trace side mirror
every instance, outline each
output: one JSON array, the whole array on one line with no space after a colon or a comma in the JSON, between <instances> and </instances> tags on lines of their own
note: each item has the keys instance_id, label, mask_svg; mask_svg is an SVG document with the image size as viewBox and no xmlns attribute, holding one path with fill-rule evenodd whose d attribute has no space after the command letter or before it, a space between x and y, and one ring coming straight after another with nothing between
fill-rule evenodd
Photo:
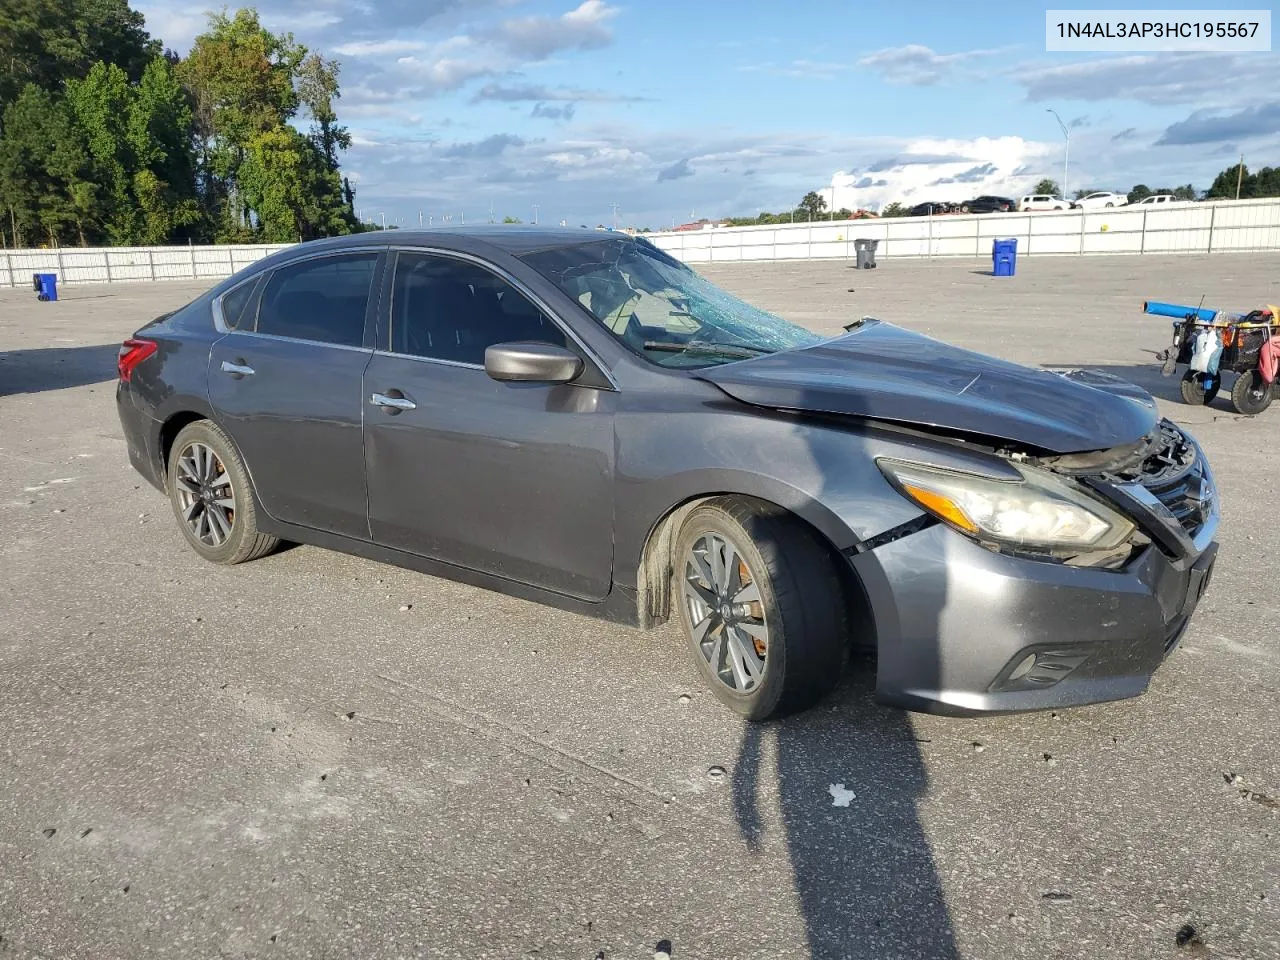
<instances>
[{"instance_id":1,"label":"side mirror","mask_svg":"<svg viewBox=\"0 0 1280 960\"><path fill-rule=\"evenodd\" d=\"M493 379L499 381L518 381L552 383L566 383L575 379L583 372L584 364L580 357L565 348L542 342L516 342L499 344L487 347L485 353L485 371Z\"/></svg>"}]
</instances>

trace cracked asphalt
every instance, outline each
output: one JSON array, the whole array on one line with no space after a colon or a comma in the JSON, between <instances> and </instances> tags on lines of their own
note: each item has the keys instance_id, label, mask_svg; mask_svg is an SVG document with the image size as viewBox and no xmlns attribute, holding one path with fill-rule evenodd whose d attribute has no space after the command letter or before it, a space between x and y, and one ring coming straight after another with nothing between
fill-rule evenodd
<instances>
[{"instance_id":1,"label":"cracked asphalt","mask_svg":"<svg viewBox=\"0 0 1280 960\"><path fill-rule=\"evenodd\" d=\"M199 292L188 283L70 287L58 304L38 304L27 290L0 290L0 957L647 958L666 940L674 958L1274 958L1280 955L1280 609L1274 493L1280 474L1280 404L1254 420L1235 416L1224 397L1208 409L1183 406L1151 356L1168 342L1168 322L1140 315L1143 298L1244 308L1280 299L1275 253L1213 256L1024 259L1015 279L990 278L979 261L883 261L877 271L852 271L846 262L706 265L703 272L749 299L825 333L867 313L1020 362L1108 368L1154 389L1166 414L1191 427L1212 457L1223 499L1222 548L1213 583L1184 642L1140 700L1063 712L966 720L914 716L872 704L866 667L852 669L837 695L807 714L767 726L746 725L705 692L674 627L645 634L317 548L298 547L235 569L208 566L185 547L164 499L129 469L114 408L115 346L140 324Z\"/></svg>"}]
</instances>

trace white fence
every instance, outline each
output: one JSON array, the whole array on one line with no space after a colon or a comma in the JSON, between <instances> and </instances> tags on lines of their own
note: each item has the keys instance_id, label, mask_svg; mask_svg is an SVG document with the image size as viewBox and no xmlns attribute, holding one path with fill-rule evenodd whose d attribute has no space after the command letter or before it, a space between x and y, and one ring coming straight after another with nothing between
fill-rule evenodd
<instances>
[{"instance_id":1,"label":"white fence","mask_svg":"<svg viewBox=\"0 0 1280 960\"><path fill-rule=\"evenodd\" d=\"M721 228L649 234L649 240L686 262L817 259L853 257L855 239L879 240L876 257L990 257L994 239L1018 238L1018 256L1169 253L1205 253L1280 249L1280 199L1173 204L1169 206L1139 205L1099 210L892 218Z\"/></svg>"},{"instance_id":2,"label":"white fence","mask_svg":"<svg viewBox=\"0 0 1280 960\"><path fill-rule=\"evenodd\" d=\"M1169 253L1213 253L1233 251L1280 250L1280 199L1176 204L1164 207L1142 205L1099 210L874 219L723 228L649 234L649 240L687 262L852 258L856 239L879 240L876 257L988 257L995 239L1018 238L1018 256ZM32 273L54 272L60 284L222 278L289 245L226 245L214 246L0 250L0 287L30 286Z\"/></svg>"},{"instance_id":3,"label":"white fence","mask_svg":"<svg viewBox=\"0 0 1280 960\"><path fill-rule=\"evenodd\" d=\"M11 250L0 250L0 286L31 286L33 273L55 273L60 284L223 278L276 251L286 249L288 245L224 245L216 246L109 248L70 248Z\"/></svg>"}]
</instances>

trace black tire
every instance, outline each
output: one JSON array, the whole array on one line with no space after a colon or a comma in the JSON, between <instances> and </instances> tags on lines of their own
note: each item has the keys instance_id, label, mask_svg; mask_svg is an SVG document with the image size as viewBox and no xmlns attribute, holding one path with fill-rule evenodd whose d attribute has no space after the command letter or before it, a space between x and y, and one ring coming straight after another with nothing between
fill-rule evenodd
<instances>
[{"instance_id":1,"label":"black tire","mask_svg":"<svg viewBox=\"0 0 1280 960\"><path fill-rule=\"evenodd\" d=\"M1183 377L1180 386L1181 395L1184 403L1197 406L1209 405L1217 396L1221 386L1221 375L1211 378L1205 374L1187 370Z\"/></svg>"},{"instance_id":2,"label":"black tire","mask_svg":"<svg viewBox=\"0 0 1280 960\"><path fill-rule=\"evenodd\" d=\"M697 667L720 700L750 720L765 720L809 707L834 688L840 679L849 648L845 598L831 552L806 525L780 508L741 497L723 497L698 506L686 517L675 543L673 596L680 609L680 621ZM721 614L708 612L695 623L696 610L712 610L697 587L686 588L686 577L696 568L695 548L708 543L707 537L718 537L732 546L750 579L745 579L739 566L737 586L754 584L758 589L759 607L754 601L730 606L728 622ZM755 685L739 690L729 659L733 637L752 646L746 653L762 671ZM759 627L766 627L766 647L761 654ZM716 590L713 581L703 580L713 594ZM749 588L745 586L737 595L746 597ZM733 596L734 585L722 594ZM746 634L743 625L758 632ZM726 550L719 556L723 568Z\"/></svg>"},{"instance_id":3,"label":"black tire","mask_svg":"<svg viewBox=\"0 0 1280 960\"><path fill-rule=\"evenodd\" d=\"M179 432L172 445L166 470L166 483L175 518L189 545L203 558L215 563L231 565L261 558L277 548L279 538L257 531L256 507L247 470L229 437L213 421L201 420L189 424ZM216 459L208 472L214 479L201 482L193 481L190 468L205 450L210 451ZM199 519L203 513L209 534L201 537ZM214 498L217 493L225 494L229 481L231 497ZM216 504L228 502L233 505L219 508ZM192 520L188 520L187 511L193 507ZM215 523L220 518L228 530ZM189 456L186 469L182 461Z\"/></svg>"},{"instance_id":4,"label":"black tire","mask_svg":"<svg viewBox=\"0 0 1280 960\"><path fill-rule=\"evenodd\" d=\"M1237 412L1251 416L1259 414L1269 407L1274 397L1274 384L1269 385L1264 382L1261 375L1256 369L1239 375L1234 383L1231 393L1232 404Z\"/></svg>"}]
</instances>

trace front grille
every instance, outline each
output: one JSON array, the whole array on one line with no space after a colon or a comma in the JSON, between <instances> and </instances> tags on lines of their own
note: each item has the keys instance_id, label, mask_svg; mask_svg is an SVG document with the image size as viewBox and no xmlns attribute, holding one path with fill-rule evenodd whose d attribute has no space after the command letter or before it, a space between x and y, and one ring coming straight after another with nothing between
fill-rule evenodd
<instances>
[{"instance_id":1,"label":"front grille","mask_svg":"<svg viewBox=\"0 0 1280 960\"><path fill-rule=\"evenodd\" d=\"M1211 496L1211 491L1206 491L1202 473L1198 465L1188 471L1180 478L1172 483L1147 487L1170 511L1187 533L1193 537L1198 533L1208 516L1211 506L1211 502L1206 495Z\"/></svg>"},{"instance_id":2,"label":"front grille","mask_svg":"<svg viewBox=\"0 0 1280 960\"><path fill-rule=\"evenodd\" d=\"M1215 493L1195 444L1172 421L1162 420L1141 450L1125 464L1108 472L1104 478L1116 483L1140 483L1166 507L1190 537L1196 536L1211 514Z\"/></svg>"}]
</instances>

